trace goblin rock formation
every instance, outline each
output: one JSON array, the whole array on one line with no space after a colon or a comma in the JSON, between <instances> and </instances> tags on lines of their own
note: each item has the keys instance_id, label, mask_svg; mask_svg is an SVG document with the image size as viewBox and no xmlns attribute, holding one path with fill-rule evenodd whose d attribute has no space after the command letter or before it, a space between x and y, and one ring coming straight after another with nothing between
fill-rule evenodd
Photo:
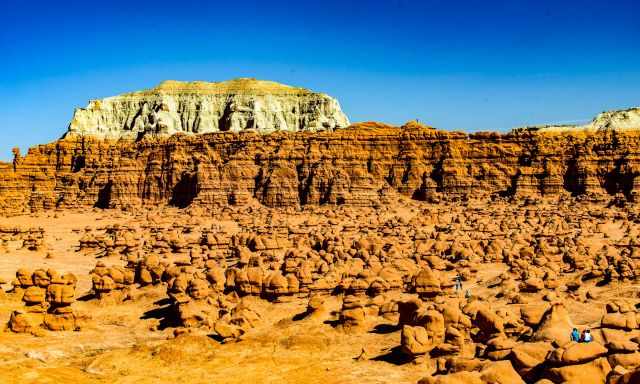
<instances>
[{"instance_id":1,"label":"goblin rock formation","mask_svg":"<svg viewBox=\"0 0 640 384\"><path fill-rule=\"evenodd\" d=\"M177 133L192 134L227 131L235 132L251 128L263 133L277 131L314 131L349 126L348 118L343 114L337 101L325 94L312 92L302 88L296 88L273 82L243 78L218 83L166 81L152 89L91 101L86 108L76 109L66 136L87 135L103 138L117 139L121 138L136 139L146 135L169 136Z\"/></svg>"},{"instance_id":2,"label":"goblin rock formation","mask_svg":"<svg viewBox=\"0 0 640 384\"><path fill-rule=\"evenodd\" d=\"M3 267L17 258L29 268L18 269L10 291L0 293L0 310L11 332L0 332L4 346L36 343L24 333L41 336L41 346L27 353L35 359L56 341L73 359L47 362L45 376L80 365L79 376L89 380L98 372L109 379L134 374L142 377L149 374L140 370L122 371L122 367L151 364L165 383L167 357L146 348L167 348L185 342L167 356L191 378L192 371L206 372L207 378L219 371L214 367L228 367L225 375L255 374L251 368L261 366L297 369L322 362L317 369L301 372L303 379L331 364L331 374L341 378L357 369L382 383L585 383L606 384L635 383L640 373L640 241L640 207L636 204L607 205L580 199L513 199L445 201L435 204L401 197L371 208L342 205L308 205L299 210L275 209L258 204L182 209L164 206L137 208L129 212L84 209L56 210L57 220L47 212L0 219L1 223L15 221L9 233L28 233L18 223L26 218L38 220L48 244L56 250L55 264L79 272L60 275L47 266L51 261L25 249L0 252ZM199 336L217 343L204 346L201 352L215 353L216 359L191 360ZM590 330L593 340L588 344L571 339L571 329ZM234 351L251 360L239 369ZM72 352L81 343L100 350ZM5 364L14 369L21 360L15 358ZM105 337L127 344L104 344ZM9 374L6 366L0 366L0 378Z\"/></svg>"},{"instance_id":3,"label":"goblin rock formation","mask_svg":"<svg viewBox=\"0 0 640 384\"><path fill-rule=\"evenodd\" d=\"M26 332L38 334L42 328L54 331L67 330L75 330L77 326L76 318L70 305L75 301L75 286L78 279L72 274L61 275L54 270L50 269L46 271L42 269L37 270L31 274L28 270L21 269L16 272L16 280L13 284L15 290L22 292L22 300L25 304L24 308L13 312L8 326L12 331L22 333Z\"/></svg>"}]
</instances>

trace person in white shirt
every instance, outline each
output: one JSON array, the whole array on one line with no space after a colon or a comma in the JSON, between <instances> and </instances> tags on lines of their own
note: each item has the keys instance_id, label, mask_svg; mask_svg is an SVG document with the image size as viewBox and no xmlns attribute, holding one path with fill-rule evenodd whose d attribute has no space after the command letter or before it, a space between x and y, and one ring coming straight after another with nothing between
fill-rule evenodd
<instances>
[{"instance_id":1,"label":"person in white shirt","mask_svg":"<svg viewBox=\"0 0 640 384\"><path fill-rule=\"evenodd\" d=\"M588 343L592 341L592 336L589 329L587 329L583 332L582 337L582 342Z\"/></svg>"}]
</instances>

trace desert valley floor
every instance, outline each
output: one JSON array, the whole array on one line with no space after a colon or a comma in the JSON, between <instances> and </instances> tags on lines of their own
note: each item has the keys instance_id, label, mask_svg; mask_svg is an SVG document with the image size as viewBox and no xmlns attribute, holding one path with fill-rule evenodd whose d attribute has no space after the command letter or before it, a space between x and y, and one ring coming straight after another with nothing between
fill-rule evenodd
<instances>
[{"instance_id":1,"label":"desert valley floor","mask_svg":"<svg viewBox=\"0 0 640 384\"><path fill-rule=\"evenodd\" d=\"M344 383L356 381L374 383L581 383L602 382L631 383L638 379L640 333L636 305L640 302L638 280L640 212L633 204L616 206L571 199L467 202L431 204L400 197L398 201L369 208L315 207L298 210L269 209L257 204L213 209L141 208L131 210L67 209L0 218L0 323L8 325L0 335L0 375L3 383L245 383ZM569 340L572 328L592 331L594 343L576 343ZM463 288L455 289L458 274Z\"/></svg>"}]
</instances>

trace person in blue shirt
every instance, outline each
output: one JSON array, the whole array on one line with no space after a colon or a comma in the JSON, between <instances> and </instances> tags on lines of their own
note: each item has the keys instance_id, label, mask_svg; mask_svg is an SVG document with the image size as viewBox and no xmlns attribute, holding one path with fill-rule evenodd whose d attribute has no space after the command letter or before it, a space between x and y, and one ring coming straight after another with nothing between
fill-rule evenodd
<instances>
[{"instance_id":1,"label":"person in blue shirt","mask_svg":"<svg viewBox=\"0 0 640 384\"><path fill-rule=\"evenodd\" d=\"M580 341L580 333L577 328L573 328L573 330L571 333L571 337L570 335L571 341L578 342Z\"/></svg>"}]
</instances>

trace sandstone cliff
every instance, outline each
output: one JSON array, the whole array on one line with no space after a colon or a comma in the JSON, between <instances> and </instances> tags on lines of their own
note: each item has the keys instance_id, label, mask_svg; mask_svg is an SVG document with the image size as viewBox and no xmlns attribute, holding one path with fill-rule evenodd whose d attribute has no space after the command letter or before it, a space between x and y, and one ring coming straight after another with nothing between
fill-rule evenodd
<instances>
[{"instance_id":1,"label":"sandstone cliff","mask_svg":"<svg viewBox=\"0 0 640 384\"><path fill-rule=\"evenodd\" d=\"M302 88L296 88L273 82L243 78L218 83L165 81L153 89L90 101L88 107L76 109L66 136L81 135L113 139L138 139L145 135L168 136L177 133L193 134L225 131L236 132L248 129L254 129L262 133L277 131L315 131L348 126L349 122L336 100L325 94L312 92Z\"/></svg>"},{"instance_id":2,"label":"sandstone cliff","mask_svg":"<svg viewBox=\"0 0 640 384\"><path fill-rule=\"evenodd\" d=\"M490 133L469 134L440 131L416 124L394 127L367 122L332 132L278 132L265 136L254 132L193 135L176 135L166 138L149 137L138 141L114 141L72 135L57 142L32 148L24 158L18 155L12 164L0 164L0 211L10 213L57 207L118 207L166 204L183 207L193 204L243 204L253 199L269 207L290 207L323 204L370 205L402 195L419 200L458 199L500 197L545 197L580 196L592 199L609 199L615 195L632 201L640 186L640 130L623 130L573 131L558 133L519 131L506 134Z\"/></svg>"}]
</instances>

